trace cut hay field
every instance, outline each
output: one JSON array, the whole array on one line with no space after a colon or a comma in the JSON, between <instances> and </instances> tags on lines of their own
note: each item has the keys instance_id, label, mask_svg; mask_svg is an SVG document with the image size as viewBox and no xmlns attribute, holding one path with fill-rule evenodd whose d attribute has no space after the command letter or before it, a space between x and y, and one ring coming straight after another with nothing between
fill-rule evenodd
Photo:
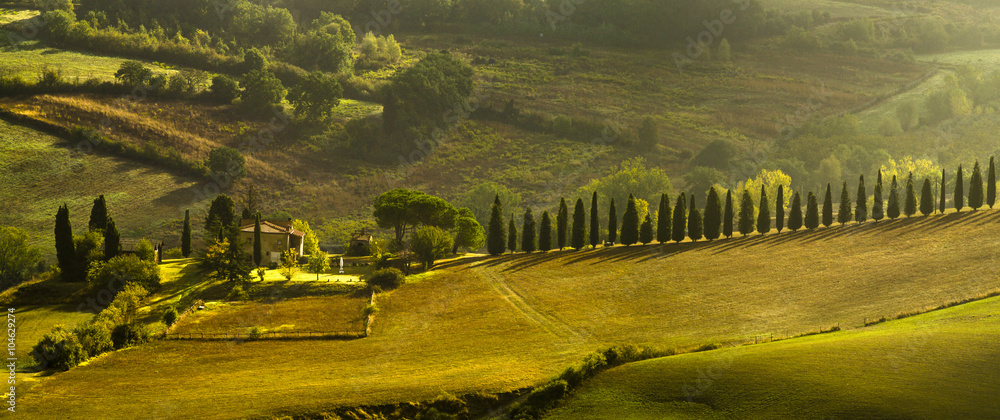
<instances>
[{"instance_id":1,"label":"cut hay field","mask_svg":"<svg viewBox=\"0 0 1000 420\"><path fill-rule=\"evenodd\" d=\"M360 332L364 330L364 317L363 310L369 299L361 294L354 296L320 297L311 297L280 300L272 303L260 302L233 302L229 303L209 302L204 310L194 311L177 324L170 332L179 334L194 333L248 333L253 327L259 327L268 332Z\"/></svg>"},{"instance_id":2,"label":"cut hay field","mask_svg":"<svg viewBox=\"0 0 1000 420\"><path fill-rule=\"evenodd\" d=\"M715 351L686 354L635 363L606 371L584 385L546 418L554 420L585 419L653 419L672 418L695 419L737 418L746 419L797 418L995 418L1000 411L1000 363L1000 338L996 333L1000 325L1000 299L996 297L865 328L746 347L729 347Z\"/></svg>"},{"instance_id":3,"label":"cut hay field","mask_svg":"<svg viewBox=\"0 0 1000 420\"><path fill-rule=\"evenodd\" d=\"M755 338L792 336L839 325L847 331L858 331L865 320L925 309L1000 289L994 270L1000 250L1000 211L979 211L738 239L662 246L640 246L460 259L441 264L436 270L378 298L380 309L370 338L342 341L177 342L163 341L110 355L44 380L21 400L24 411L36 418L75 417L127 418L138 409L157 417L183 417L197 412L205 418L232 418L321 412L333 407L429 400L443 393L501 392L537 385L597 348L614 343L632 343L685 350L709 343L753 342Z\"/></svg>"}]
</instances>

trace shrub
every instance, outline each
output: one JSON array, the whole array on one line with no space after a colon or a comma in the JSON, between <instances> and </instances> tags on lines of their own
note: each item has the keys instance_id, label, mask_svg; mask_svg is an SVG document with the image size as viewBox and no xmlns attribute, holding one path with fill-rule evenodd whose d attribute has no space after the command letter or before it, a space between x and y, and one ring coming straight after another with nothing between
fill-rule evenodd
<instances>
[{"instance_id":1,"label":"shrub","mask_svg":"<svg viewBox=\"0 0 1000 420\"><path fill-rule=\"evenodd\" d=\"M377 270L373 273L371 278L366 281L371 286L376 286L384 290L389 290L397 288L404 282L404 276L400 270L392 268L383 269Z\"/></svg>"},{"instance_id":2,"label":"shrub","mask_svg":"<svg viewBox=\"0 0 1000 420\"><path fill-rule=\"evenodd\" d=\"M139 285L132 283L127 283L124 289L116 294L110 305L99 313L94 322L110 330L119 325L129 323L133 323L137 318L137 312L148 292Z\"/></svg>"},{"instance_id":3,"label":"shrub","mask_svg":"<svg viewBox=\"0 0 1000 420\"><path fill-rule=\"evenodd\" d=\"M531 416L529 418L535 417L550 408L561 398L567 393L569 387L566 381L562 380L553 380L534 390L528 395L521 405L516 408L513 413L516 419L523 415Z\"/></svg>"},{"instance_id":4,"label":"shrub","mask_svg":"<svg viewBox=\"0 0 1000 420\"><path fill-rule=\"evenodd\" d=\"M133 323L127 323L116 326L111 334L111 338L115 349L120 349L133 346L141 345L150 341L150 333L146 326Z\"/></svg>"},{"instance_id":5,"label":"shrub","mask_svg":"<svg viewBox=\"0 0 1000 420\"><path fill-rule=\"evenodd\" d=\"M228 174L235 179L241 178L246 175L246 158L236 149L225 146L221 146L211 150L206 165L213 173L223 173Z\"/></svg>"},{"instance_id":6,"label":"shrub","mask_svg":"<svg viewBox=\"0 0 1000 420\"><path fill-rule=\"evenodd\" d=\"M49 333L44 336L34 347L32 352L32 356L41 369L54 369L67 370L78 365L87 359L88 355L86 351L79 341L76 335L66 330L60 326L57 326Z\"/></svg>"},{"instance_id":7,"label":"shrub","mask_svg":"<svg viewBox=\"0 0 1000 420\"><path fill-rule=\"evenodd\" d=\"M248 340L258 340L262 338L265 332L264 328L257 326L253 326L250 330L248 334Z\"/></svg>"},{"instance_id":8,"label":"shrub","mask_svg":"<svg viewBox=\"0 0 1000 420\"><path fill-rule=\"evenodd\" d=\"M93 323L86 323L75 328L74 333L89 357L95 357L106 352L114 350L114 347L110 332L106 327Z\"/></svg>"},{"instance_id":9,"label":"shrub","mask_svg":"<svg viewBox=\"0 0 1000 420\"><path fill-rule=\"evenodd\" d=\"M229 104L239 96L240 90L238 83L236 80L226 75L219 75L214 77L213 77L211 86L210 87L210 97L214 100L223 103Z\"/></svg>"},{"instance_id":10,"label":"shrub","mask_svg":"<svg viewBox=\"0 0 1000 420\"><path fill-rule=\"evenodd\" d=\"M241 285L235 285L226 296L226 300L233 301L243 301L248 300L248 295L245 291Z\"/></svg>"},{"instance_id":11,"label":"shrub","mask_svg":"<svg viewBox=\"0 0 1000 420\"><path fill-rule=\"evenodd\" d=\"M433 265L435 260L444 257L451 252L454 244L453 239L446 231L434 226L425 226L414 232L411 242L411 246L412 250L424 264L425 268L430 269Z\"/></svg>"},{"instance_id":12,"label":"shrub","mask_svg":"<svg viewBox=\"0 0 1000 420\"><path fill-rule=\"evenodd\" d=\"M135 255L119 255L105 262L97 262L91 265L87 278L92 287L103 287L110 284L132 283L140 286L148 291L157 289L160 285L160 269L154 261L144 261Z\"/></svg>"},{"instance_id":13,"label":"shrub","mask_svg":"<svg viewBox=\"0 0 1000 420\"><path fill-rule=\"evenodd\" d=\"M161 320L169 327L176 323L178 319L178 313L174 307L170 307L164 314Z\"/></svg>"},{"instance_id":14,"label":"shrub","mask_svg":"<svg viewBox=\"0 0 1000 420\"><path fill-rule=\"evenodd\" d=\"M164 259L179 259L184 258L183 253L181 248L175 247L164 251Z\"/></svg>"}]
</instances>

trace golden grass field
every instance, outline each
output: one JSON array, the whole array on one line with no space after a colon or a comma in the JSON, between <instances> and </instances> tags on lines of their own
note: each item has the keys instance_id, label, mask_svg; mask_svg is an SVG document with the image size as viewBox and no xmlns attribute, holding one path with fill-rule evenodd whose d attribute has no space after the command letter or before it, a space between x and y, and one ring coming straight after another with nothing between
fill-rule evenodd
<instances>
[{"instance_id":1,"label":"golden grass field","mask_svg":"<svg viewBox=\"0 0 1000 420\"><path fill-rule=\"evenodd\" d=\"M192 413L205 413L204 418L230 418L326 411L334 407L427 400L443 393L501 392L537 385L597 348L614 343L632 343L685 350L708 343L740 343L789 336L836 326L853 332L866 320L920 310L998 290L1000 282L992 272L1000 246L1000 212L978 211L780 234L707 242L472 258L451 261L378 298L380 309L370 338L344 341L324 340L237 342L191 342L161 341L102 357L86 365L45 379L21 400L24 411L38 418L71 417L127 418L138 409L159 417L184 417ZM286 324L302 323L300 311L290 311L287 320L276 318L268 322Z\"/></svg>"}]
</instances>

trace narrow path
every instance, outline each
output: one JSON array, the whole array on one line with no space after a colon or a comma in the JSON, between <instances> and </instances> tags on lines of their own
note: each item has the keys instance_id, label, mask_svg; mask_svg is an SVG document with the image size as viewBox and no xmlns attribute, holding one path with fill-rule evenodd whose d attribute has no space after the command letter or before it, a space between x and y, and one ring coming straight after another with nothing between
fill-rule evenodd
<instances>
[{"instance_id":1,"label":"narrow path","mask_svg":"<svg viewBox=\"0 0 1000 420\"><path fill-rule=\"evenodd\" d=\"M471 270L493 288L500 296L503 300L528 319L550 333L561 338L568 339L573 339L581 341L585 340L584 335L578 332L568 325L554 317L543 314L527 303L522 296L515 291L498 275L488 268L472 267Z\"/></svg>"}]
</instances>

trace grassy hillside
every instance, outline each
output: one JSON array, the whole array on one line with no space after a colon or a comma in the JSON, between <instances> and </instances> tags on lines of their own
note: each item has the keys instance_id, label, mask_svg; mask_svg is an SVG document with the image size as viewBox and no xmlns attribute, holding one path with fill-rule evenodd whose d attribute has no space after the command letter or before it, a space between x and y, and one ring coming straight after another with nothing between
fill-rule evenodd
<instances>
[{"instance_id":1,"label":"grassy hillside","mask_svg":"<svg viewBox=\"0 0 1000 420\"><path fill-rule=\"evenodd\" d=\"M871 319L927 308L996 290L1000 284L988 271L1000 249L1000 211L980 211L801 232L702 243L557 252L455 260L378 299L380 309L370 338L347 341L186 342L164 341L110 355L46 380L22 401L26 411L43 418L123 415L145 407L154 395L167 413L199 412L218 418L322 411L335 406L426 400L445 392L453 394L506 391L536 385L600 346L623 342L687 349L710 343L728 343L795 335L837 325L852 331ZM272 397L248 405L245 398L265 392ZM122 411L109 414L106 407L114 405ZM293 316L281 323L298 323ZM135 389L126 396L118 390Z\"/></svg>"},{"instance_id":2,"label":"grassy hillside","mask_svg":"<svg viewBox=\"0 0 1000 420\"><path fill-rule=\"evenodd\" d=\"M18 44L18 50L2 52L2 56L4 60L0 67L0 71L29 80L33 81L46 69L56 70L68 81L84 81L90 79L96 79L102 81L114 81L116 73L121 65L128 58L111 57L82 52L70 51L49 47L36 41L28 41ZM164 64L155 63L139 60L155 74L161 74L168 77L178 72L174 67ZM0 17L1 25L4 17Z\"/></svg>"},{"instance_id":3,"label":"grassy hillside","mask_svg":"<svg viewBox=\"0 0 1000 420\"><path fill-rule=\"evenodd\" d=\"M975 302L861 329L746 347L732 347L710 352L688 354L640 362L609 370L583 386L547 419L565 419L758 418L992 418L1000 411L1000 402L994 397L1000 393L1000 367L995 362L1000 356L1000 342L995 333L1000 324L1000 297Z\"/></svg>"}]
</instances>

